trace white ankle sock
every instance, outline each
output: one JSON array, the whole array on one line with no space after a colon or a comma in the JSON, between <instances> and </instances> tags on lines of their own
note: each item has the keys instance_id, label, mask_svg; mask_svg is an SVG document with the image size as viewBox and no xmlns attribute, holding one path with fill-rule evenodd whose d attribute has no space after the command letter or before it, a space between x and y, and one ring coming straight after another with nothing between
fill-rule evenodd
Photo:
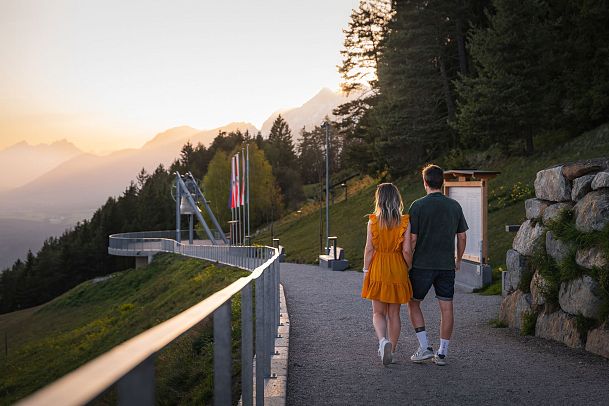
<instances>
[{"instance_id":1,"label":"white ankle sock","mask_svg":"<svg viewBox=\"0 0 609 406\"><path fill-rule=\"evenodd\" d=\"M423 350L427 349L429 347L428 343L427 334L425 330L422 331L418 332L417 331L416 335L419 342L420 346Z\"/></svg>"},{"instance_id":2,"label":"white ankle sock","mask_svg":"<svg viewBox=\"0 0 609 406\"><path fill-rule=\"evenodd\" d=\"M385 340L387 339L384 337L378 340L379 344L379 345Z\"/></svg>"},{"instance_id":3,"label":"white ankle sock","mask_svg":"<svg viewBox=\"0 0 609 406\"><path fill-rule=\"evenodd\" d=\"M438 350L438 354L447 355L448 348L449 344L449 340L444 339L440 339L440 345Z\"/></svg>"}]
</instances>

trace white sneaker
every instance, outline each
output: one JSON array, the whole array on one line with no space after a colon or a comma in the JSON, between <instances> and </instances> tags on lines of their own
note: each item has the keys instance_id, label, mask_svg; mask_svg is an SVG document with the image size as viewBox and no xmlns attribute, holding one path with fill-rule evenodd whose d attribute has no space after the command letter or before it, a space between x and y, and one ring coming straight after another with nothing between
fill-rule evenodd
<instances>
[{"instance_id":1,"label":"white sneaker","mask_svg":"<svg viewBox=\"0 0 609 406\"><path fill-rule=\"evenodd\" d=\"M411 361L415 362L416 363L420 363L424 361L434 357L433 349L430 347L424 350L423 349L419 347L415 353L410 357Z\"/></svg>"},{"instance_id":2,"label":"white sneaker","mask_svg":"<svg viewBox=\"0 0 609 406\"><path fill-rule=\"evenodd\" d=\"M381 359L383 365L386 366L390 364L392 360L391 345L390 341L386 339L383 339L379 344L379 346L378 353Z\"/></svg>"}]
</instances>

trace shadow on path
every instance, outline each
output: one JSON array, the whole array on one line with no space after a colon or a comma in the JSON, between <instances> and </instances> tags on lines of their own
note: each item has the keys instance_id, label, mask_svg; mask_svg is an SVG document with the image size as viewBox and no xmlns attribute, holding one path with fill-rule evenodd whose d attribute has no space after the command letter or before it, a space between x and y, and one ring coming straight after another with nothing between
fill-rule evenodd
<instances>
[{"instance_id":1,"label":"shadow on path","mask_svg":"<svg viewBox=\"0 0 609 406\"><path fill-rule=\"evenodd\" d=\"M314 266L283 263L281 270L291 324L289 355L287 405L363 405L448 404L561 404L609 404L609 361L582 351L573 350L557 343L532 337L522 337L507 329L492 328L487 322L497 316L501 297L461 293L455 295L455 331L450 344L447 367L439 367L431 363L419 365L410 362L409 357L418 345L407 315L407 307L402 308L402 333L398 347L397 363L386 368L382 366L376 352L378 343L371 323L371 303L360 298L362 274L358 272L331 272ZM423 305L430 341L437 350L438 342L439 310L432 290Z\"/></svg>"}]
</instances>

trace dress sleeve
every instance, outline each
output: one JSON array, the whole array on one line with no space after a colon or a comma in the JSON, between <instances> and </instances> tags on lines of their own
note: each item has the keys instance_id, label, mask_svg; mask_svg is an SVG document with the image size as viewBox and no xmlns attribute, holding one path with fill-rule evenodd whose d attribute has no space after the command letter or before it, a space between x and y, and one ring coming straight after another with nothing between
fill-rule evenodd
<instances>
[{"instance_id":1,"label":"dress sleeve","mask_svg":"<svg viewBox=\"0 0 609 406\"><path fill-rule=\"evenodd\" d=\"M394 248L394 250L398 250L400 249L405 237L405 232L408 227L409 223L409 215L403 215L400 222L399 237L396 242L396 244Z\"/></svg>"},{"instance_id":2,"label":"dress sleeve","mask_svg":"<svg viewBox=\"0 0 609 406\"><path fill-rule=\"evenodd\" d=\"M372 236L372 242L374 247L378 247L378 241L379 237L378 230L378 219L375 214L369 214L368 219L369 217L370 229Z\"/></svg>"}]
</instances>

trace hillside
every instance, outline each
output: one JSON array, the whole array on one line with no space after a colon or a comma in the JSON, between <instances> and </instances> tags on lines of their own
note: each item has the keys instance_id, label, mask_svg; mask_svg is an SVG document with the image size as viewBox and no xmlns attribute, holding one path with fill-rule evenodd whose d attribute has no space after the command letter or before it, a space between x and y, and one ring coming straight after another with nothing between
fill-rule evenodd
<instances>
[{"instance_id":1,"label":"hillside","mask_svg":"<svg viewBox=\"0 0 609 406\"><path fill-rule=\"evenodd\" d=\"M159 254L149 267L128 270L96 283L87 281L45 305L11 313L0 315L0 327L2 346L4 351L4 332L8 339L8 358L0 354L0 405L11 404L124 341L188 308L248 273L231 267L218 267L204 261L168 254ZM211 329L201 326L160 353L156 361L159 402L164 403L175 403L176 393L187 403L200 403L210 397L210 377L206 374L211 368ZM201 356L194 360L193 350Z\"/></svg>"},{"instance_id":2,"label":"hillside","mask_svg":"<svg viewBox=\"0 0 609 406\"><path fill-rule=\"evenodd\" d=\"M595 157L609 156L609 124L597 128L559 146L556 138L536 140L538 152L532 156L505 157L498 152L491 150L487 153L474 153L482 163L477 169L496 170L502 173L490 182L489 207L490 262L497 272L498 267L505 267L505 253L511 246L514 235L504 231L505 224L521 224L524 217L524 199L534 196L533 182L537 171L559 163ZM363 189L346 200L339 201L330 207L330 234L338 236L339 246L344 247L352 270L360 270L363 262L363 250L365 242L366 214L372 211L375 183ZM286 249L287 260L304 263L316 263L319 252L319 211L304 211L301 215L290 215L275 224L275 236ZM414 174L395 181L402 193L406 209L415 198L421 197L424 193L419 174ZM267 243L271 240L270 232L266 230L257 236L257 241ZM439 164L451 169L445 162L438 160Z\"/></svg>"}]
</instances>

